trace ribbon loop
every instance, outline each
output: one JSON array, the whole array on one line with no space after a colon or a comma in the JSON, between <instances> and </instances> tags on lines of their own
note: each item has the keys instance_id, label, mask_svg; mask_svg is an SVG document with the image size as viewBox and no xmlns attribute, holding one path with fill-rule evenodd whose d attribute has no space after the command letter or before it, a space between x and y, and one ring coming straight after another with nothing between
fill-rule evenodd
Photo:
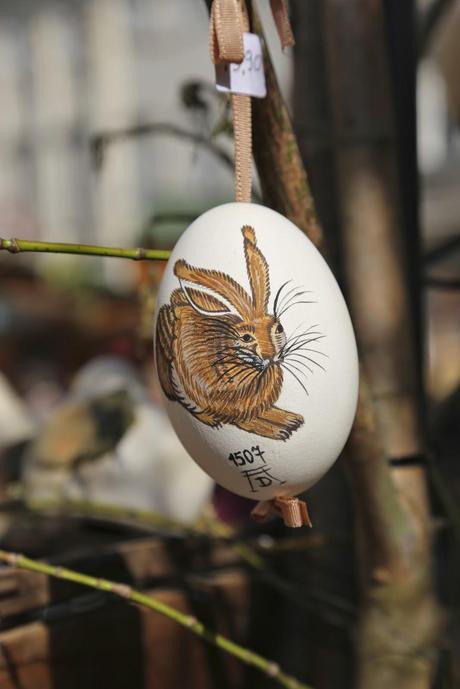
<instances>
[{"instance_id":1,"label":"ribbon loop","mask_svg":"<svg viewBox=\"0 0 460 689\"><path fill-rule=\"evenodd\" d=\"M249 22L245 0L213 0L211 7L210 36L210 47L211 57L214 64L241 63L244 58L243 31L249 31ZM270 0L270 5L282 48L293 46L295 42L289 18L287 0Z\"/></svg>"},{"instance_id":2,"label":"ribbon loop","mask_svg":"<svg viewBox=\"0 0 460 689\"><path fill-rule=\"evenodd\" d=\"M210 35L210 44L211 58L214 64L233 63L241 63L244 58L243 31L242 10L238 0L213 0L211 8Z\"/></svg>"}]
</instances>

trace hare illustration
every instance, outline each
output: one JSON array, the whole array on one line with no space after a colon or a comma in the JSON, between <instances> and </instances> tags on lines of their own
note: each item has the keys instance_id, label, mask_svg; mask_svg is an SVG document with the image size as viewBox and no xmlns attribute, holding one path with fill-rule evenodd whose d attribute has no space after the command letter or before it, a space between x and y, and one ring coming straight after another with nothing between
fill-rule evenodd
<instances>
[{"instance_id":1,"label":"hare illustration","mask_svg":"<svg viewBox=\"0 0 460 689\"><path fill-rule=\"evenodd\" d=\"M308 339L297 339L289 346L277 309L281 287L275 298L273 314L267 313L270 290L268 265L257 245L254 229L245 225L242 230L247 271L252 293L251 297L233 278L219 271L192 267L183 260L175 261L174 272L181 286L172 292L169 303L159 309L156 338L156 362L160 382L165 395L170 399L178 402L203 423L215 427L225 424L232 424L243 430L268 438L286 440L305 422L303 416L274 406L281 392L283 381L283 363L288 355L287 348L295 349ZM290 372L302 384L291 368Z\"/></svg>"}]
</instances>

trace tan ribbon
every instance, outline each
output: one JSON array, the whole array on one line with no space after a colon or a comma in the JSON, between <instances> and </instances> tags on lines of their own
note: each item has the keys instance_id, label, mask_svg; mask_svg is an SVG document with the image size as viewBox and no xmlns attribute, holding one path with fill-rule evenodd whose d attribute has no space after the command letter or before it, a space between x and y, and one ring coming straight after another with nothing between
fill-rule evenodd
<instances>
[{"instance_id":1,"label":"tan ribbon","mask_svg":"<svg viewBox=\"0 0 460 689\"><path fill-rule=\"evenodd\" d=\"M244 59L244 52L243 33L249 31L249 20L245 0L213 0L211 8L210 31L210 48L211 58L214 64L241 63ZM231 98L232 102L235 152L235 201L240 202L250 202L252 185L252 136L251 113L251 96L232 94ZM287 6L287 0L270 0L271 7L283 49L294 44L294 40L289 20Z\"/></svg>"},{"instance_id":2,"label":"tan ribbon","mask_svg":"<svg viewBox=\"0 0 460 689\"><path fill-rule=\"evenodd\" d=\"M232 102L234 137L235 197L235 201L248 203L251 202L252 179L252 117L251 97L246 95L232 94L231 98Z\"/></svg>"},{"instance_id":3,"label":"tan ribbon","mask_svg":"<svg viewBox=\"0 0 460 689\"><path fill-rule=\"evenodd\" d=\"M213 0L211 7L210 30L210 46L211 58L214 64L240 63L244 60L243 31L249 29L243 29L243 9L238 0Z\"/></svg>"},{"instance_id":4,"label":"tan ribbon","mask_svg":"<svg viewBox=\"0 0 460 689\"><path fill-rule=\"evenodd\" d=\"M270 4L273 16L283 50L287 47L293 46L295 42L289 18L287 0L270 0Z\"/></svg>"}]
</instances>

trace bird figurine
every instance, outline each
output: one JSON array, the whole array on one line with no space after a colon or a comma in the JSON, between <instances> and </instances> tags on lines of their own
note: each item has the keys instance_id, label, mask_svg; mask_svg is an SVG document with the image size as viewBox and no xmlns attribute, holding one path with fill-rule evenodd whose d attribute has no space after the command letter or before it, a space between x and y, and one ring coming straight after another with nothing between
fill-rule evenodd
<instances>
[{"instance_id":1,"label":"bird figurine","mask_svg":"<svg viewBox=\"0 0 460 689\"><path fill-rule=\"evenodd\" d=\"M128 393L122 389L100 395L86 401L70 401L58 408L45 425L34 446L35 461L41 468L62 469L78 472L84 464L93 462L107 453L114 450L134 420L133 403Z\"/></svg>"},{"instance_id":2,"label":"bird figurine","mask_svg":"<svg viewBox=\"0 0 460 689\"><path fill-rule=\"evenodd\" d=\"M209 498L214 482L192 462L175 435L164 411L152 401L135 368L127 362L116 357L103 356L92 360L79 371L73 382L68 399L58 408L45 425L28 452L24 477L26 499L30 502L82 500L88 503L116 506L128 509L149 511L182 521L192 521Z\"/></svg>"}]
</instances>

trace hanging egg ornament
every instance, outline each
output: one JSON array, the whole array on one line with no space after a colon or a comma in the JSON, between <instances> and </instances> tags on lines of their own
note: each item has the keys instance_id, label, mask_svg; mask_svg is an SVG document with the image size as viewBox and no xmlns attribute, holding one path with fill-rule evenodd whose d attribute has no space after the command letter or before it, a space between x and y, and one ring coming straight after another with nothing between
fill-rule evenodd
<instances>
[{"instance_id":1,"label":"hanging egg ornament","mask_svg":"<svg viewBox=\"0 0 460 689\"><path fill-rule=\"evenodd\" d=\"M358 390L358 362L354 334L344 298L327 264L309 239L291 222L271 209L250 203L230 203L209 210L192 223L175 245L160 286L155 321L155 353L157 370L168 414L179 438L193 459L218 483L237 494L259 501L296 495L315 484L333 464L343 448L354 419Z\"/></svg>"}]
</instances>

